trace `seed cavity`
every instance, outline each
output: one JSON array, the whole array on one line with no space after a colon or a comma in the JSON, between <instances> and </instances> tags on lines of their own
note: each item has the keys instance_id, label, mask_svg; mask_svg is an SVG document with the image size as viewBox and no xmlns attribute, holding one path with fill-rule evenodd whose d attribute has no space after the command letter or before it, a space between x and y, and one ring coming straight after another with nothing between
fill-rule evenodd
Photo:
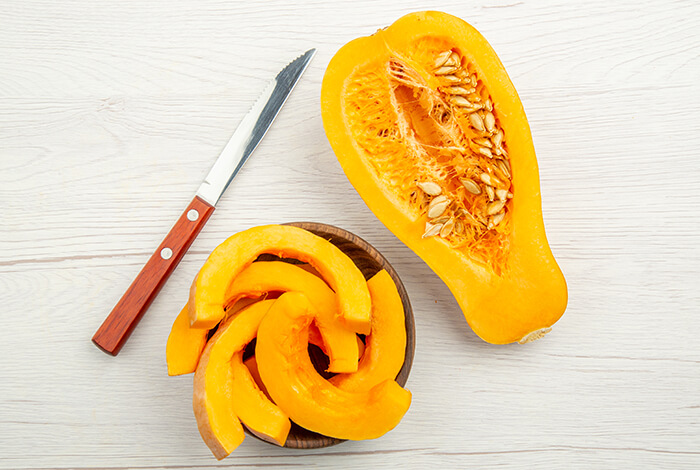
<instances>
[{"instance_id":1,"label":"seed cavity","mask_svg":"<svg viewBox=\"0 0 700 470\"><path fill-rule=\"evenodd\" d=\"M512 172L507 150L509 141L500 119L502 111L492 98L475 65L455 48L445 46L442 39L438 42L420 42L431 55L418 55L410 65L402 57L392 57L387 64L386 73L358 72L348 97L347 108L360 125L354 129L358 143L372 155L375 171L387 184L404 189L403 197L421 217L423 238L439 236L455 248L493 267L497 274L504 265L510 244L508 219L511 212L510 201L513 197ZM367 132L368 127L377 131ZM397 112L386 112L387 108Z\"/></svg>"}]
</instances>

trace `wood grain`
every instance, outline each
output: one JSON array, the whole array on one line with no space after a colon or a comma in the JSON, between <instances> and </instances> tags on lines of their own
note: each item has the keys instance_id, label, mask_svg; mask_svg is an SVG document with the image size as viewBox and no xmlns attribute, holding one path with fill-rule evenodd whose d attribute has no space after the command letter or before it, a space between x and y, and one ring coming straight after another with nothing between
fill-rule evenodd
<instances>
[{"instance_id":1,"label":"wood grain","mask_svg":"<svg viewBox=\"0 0 700 470\"><path fill-rule=\"evenodd\" d=\"M428 267L381 225L347 182L325 138L319 112L320 85L327 62L343 43L387 25L403 14L428 6L418 1L357 0L349 4L321 0L224 2L4 0L0 6L0 289L4 322L0 339L0 468L197 468L213 466L331 468L550 468L555 469L700 468L700 193L700 4L689 0L618 0L438 1L428 5L464 18L485 34L506 67L527 112L538 156L544 216L549 242L569 283L569 309L545 340L522 346L489 346L472 334L451 294ZM216 463L199 437L191 408L191 377L168 378L164 358L168 330L186 299L189 284L212 249L231 234L258 224L310 220L339 226L367 240L393 264L411 297L417 331L415 358L407 386L414 396L410 411L398 427L380 439L315 450L280 449L249 438L227 461ZM240 120L270 77L292 58L312 46L319 51L264 140L219 203L216 210L116 360L98 350L88 341L185 207Z\"/></svg>"}]
</instances>

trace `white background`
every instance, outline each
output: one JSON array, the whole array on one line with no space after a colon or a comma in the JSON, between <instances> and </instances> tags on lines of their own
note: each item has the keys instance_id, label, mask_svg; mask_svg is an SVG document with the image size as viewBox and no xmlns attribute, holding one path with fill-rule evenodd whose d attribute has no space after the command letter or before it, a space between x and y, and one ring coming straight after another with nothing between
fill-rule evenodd
<instances>
[{"instance_id":1,"label":"white background","mask_svg":"<svg viewBox=\"0 0 700 470\"><path fill-rule=\"evenodd\" d=\"M199 466L337 468L700 468L700 84L700 6L694 1L459 1L435 3L357 0L345 3L322 1L2 1L0 14L0 468L187 468ZM323 132L318 103L321 81L327 62L343 43L389 24L405 13L428 8L444 10L468 20L488 38L507 68L529 116L540 167L544 218L551 247L568 281L570 299L566 314L545 339L525 346L486 345L471 332L450 292L425 264L388 232L366 207L340 169ZM301 220L325 222L347 228L376 246L396 268L408 289L417 321L416 359L408 384L414 396L411 410L396 429L380 439L312 451L278 449L249 437L233 455L219 464L199 437L191 407L191 376L168 378L165 365L165 344L172 321L186 300L189 283L211 250L231 234L254 225ZM211 219L117 359L96 350L89 339L189 201L224 144L267 81L292 58L313 46L319 53L261 145L224 196Z\"/></svg>"}]
</instances>

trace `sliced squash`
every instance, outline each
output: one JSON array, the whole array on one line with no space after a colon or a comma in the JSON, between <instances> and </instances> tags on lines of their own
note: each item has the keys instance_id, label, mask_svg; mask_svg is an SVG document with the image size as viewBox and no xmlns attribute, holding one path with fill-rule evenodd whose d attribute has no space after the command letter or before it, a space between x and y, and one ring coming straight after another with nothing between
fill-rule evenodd
<instances>
[{"instance_id":1,"label":"sliced squash","mask_svg":"<svg viewBox=\"0 0 700 470\"><path fill-rule=\"evenodd\" d=\"M190 326L197 328L211 329L224 317L225 295L233 279L237 276L261 254L267 253L287 258L293 258L311 264L336 293L340 319L353 331L366 334L370 331L371 311L371 303L368 290L363 275L348 256L330 242L307 231L293 226L267 225L252 228L231 236L213 251L202 267L190 290L189 310Z\"/></svg>"},{"instance_id":2,"label":"sliced squash","mask_svg":"<svg viewBox=\"0 0 700 470\"><path fill-rule=\"evenodd\" d=\"M337 388L321 377L314 369L307 350L308 338L308 328L314 317L313 306L303 294L295 292L284 294L277 300L261 323L256 344L256 358L260 375L270 395L280 408L286 411L294 422L307 429L335 438L356 440L376 438L393 429L399 422L410 406L411 394L392 380L386 380L368 391L350 392Z\"/></svg>"},{"instance_id":3,"label":"sliced squash","mask_svg":"<svg viewBox=\"0 0 700 470\"><path fill-rule=\"evenodd\" d=\"M330 359L328 370L332 372L352 372L357 370L359 354L356 333L338 321L337 302L335 294L322 279L296 265L280 261L260 261L252 264L233 280L226 292L225 297L230 302L235 302L244 297L257 297L272 291L292 291L304 293L312 304L317 315L315 322L322 338L323 349Z\"/></svg>"},{"instance_id":4,"label":"sliced squash","mask_svg":"<svg viewBox=\"0 0 700 470\"><path fill-rule=\"evenodd\" d=\"M255 338L261 321L276 300L266 300L254 304L243 310L221 325L214 336L210 339L199 361L194 379L193 408L201 436L217 459L222 459L231 453L245 439L241 421L250 429L269 440L283 445L291 425L286 414L273 404L257 386L249 371L242 363L242 353L246 345Z\"/></svg>"},{"instance_id":5,"label":"sliced squash","mask_svg":"<svg viewBox=\"0 0 700 470\"><path fill-rule=\"evenodd\" d=\"M191 373L195 371L200 357L205 346L209 332L208 330L190 328L188 312L188 307L186 304L176 318L171 329L166 346L166 359L169 376L183 375Z\"/></svg>"},{"instance_id":6,"label":"sliced squash","mask_svg":"<svg viewBox=\"0 0 700 470\"><path fill-rule=\"evenodd\" d=\"M268 399L272 400L268 393L266 388L260 376L255 355L251 355L248 359L244 361L245 366L249 369L251 376L257 385L260 390L268 397Z\"/></svg>"},{"instance_id":7,"label":"sliced squash","mask_svg":"<svg viewBox=\"0 0 700 470\"><path fill-rule=\"evenodd\" d=\"M367 282L372 300L372 325L370 334L366 338L365 350L356 372L352 373L339 374L331 378L330 382L343 390L352 391L368 390L386 380L394 380L402 368L405 356L406 342L405 316L402 301L395 284L393 280L386 270L381 270Z\"/></svg>"}]
</instances>

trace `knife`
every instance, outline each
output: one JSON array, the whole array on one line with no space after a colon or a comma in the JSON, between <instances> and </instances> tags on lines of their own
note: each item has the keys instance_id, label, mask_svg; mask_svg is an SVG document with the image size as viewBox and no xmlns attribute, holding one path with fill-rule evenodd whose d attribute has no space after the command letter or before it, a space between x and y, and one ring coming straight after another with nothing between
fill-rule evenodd
<instances>
[{"instance_id":1,"label":"knife","mask_svg":"<svg viewBox=\"0 0 700 470\"><path fill-rule=\"evenodd\" d=\"M168 278L180 261L213 212L221 196L260 142L314 55L316 50L310 49L283 68L268 85L250 110L242 120L188 206L92 338L93 343L107 353L116 356Z\"/></svg>"}]
</instances>

